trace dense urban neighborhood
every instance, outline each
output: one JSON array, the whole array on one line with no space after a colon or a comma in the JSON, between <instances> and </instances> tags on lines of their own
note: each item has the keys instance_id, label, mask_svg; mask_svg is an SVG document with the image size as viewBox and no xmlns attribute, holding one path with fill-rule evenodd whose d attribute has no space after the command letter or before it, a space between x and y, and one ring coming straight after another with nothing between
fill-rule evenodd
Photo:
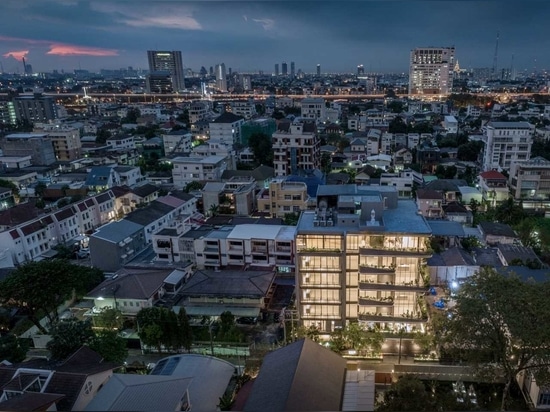
<instances>
[{"instance_id":1,"label":"dense urban neighborhood","mask_svg":"<svg viewBox=\"0 0 550 412\"><path fill-rule=\"evenodd\" d=\"M550 408L550 218L550 76L545 72L461 68L453 46L412 49L409 74L370 73L360 64L353 73L325 73L320 65L300 70L294 62L275 64L274 72L239 73L221 63L200 70L184 69L180 51L147 51L149 70L133 69L36 73L23 59L24 74L0 72L0 410L269 410L365 410L369 411L526 410Z\"/></svg>"}]
</instances>

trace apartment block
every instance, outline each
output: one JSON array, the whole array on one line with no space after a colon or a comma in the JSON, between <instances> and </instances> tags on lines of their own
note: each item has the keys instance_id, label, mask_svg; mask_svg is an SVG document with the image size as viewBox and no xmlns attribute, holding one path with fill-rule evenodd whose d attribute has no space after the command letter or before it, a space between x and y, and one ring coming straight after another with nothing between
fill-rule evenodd
<instances>
[{"instance_id":1,"label":"apartment block","mask_svg":"<svg viewBox=\"0 0 550 412\"><path fill-rule=\"evenodd\" d=\"M485 148L483 158L483 170L487 171L495 169L499 170L502 169L508 170L514 161L522 161L530 159L531 150L533 139L534 127L527 122L489 122L484 128L484 134Z\"/></svg>"},{"instance_id":2,"label":"apartment block","mask_svg":"<svg viewBox=\"0 0 550 412\"><path fill-rule=\"evenodd\" d=\"M304 170L310 170L320 168L320 140L318 136L316 126L313 121L301 120L295 120L294 122L286 121L281 121L278 125L277 131L272 136L274 159L275 176L284 176L296 173L299 169Z\"/></svg>"},{"instance_id":3,"label":"apartment block","mask_svg":"<svg viewBox=\"0 0 550 412\"><path fill-rule=\"evenodd\" d=\"M513 162L511 165L509 178L508 182L514 199L550 199L550 161L542 157L538 156L527 161Z\"/></svg>"},{"instance_id":4,"label":"apartment block","mask_svg":"<svg viewBox=\"0 0 550 412\"><path fill-rule=\"evenodd\" d=\"M228 112L225 112L213 121L209 123L209 130L210 138L232 145L241 141L241 128L244 122L244 118Z\"/></svg>"},{"instance_id":5,"label":"apartment block","mask_svg":"<svg viewBox=\"0 0 550 412\"><path fill-rule=\"evenodd\" d=\"M173 166L172 174L174 186L179 189L183 189L187 184L193 181L211 181L220 180L222 174L228 167L228 159L224 156L217 156L199 157L196 156L192 157L177 157L172 160Z\"/></svg>"},{"instance_id":6,"label":"apartment block","mask_svg":"<svg viewBox=\"0 0 550 412\"><path fill-rule=\"evenodd\" d=\"M326 107L324 99L320 98L306 98L301 101L301 117L307 119L311 119L317 121L324 121L326 118Z\"/></svg>"},{"instance_id":7,"label":"apartment block","mask_svg":"<svg viewBox=\"0 0 550 412\"><path fill-rule=\"evenodd\" d=\"M51 165L57 161L52 141L47 133L13 133L0 138L0 147L2 150L4 156L14 157L27 156L31 156L32 165Z\"/></svg>"},{"instance_id":8,"label":"apartment block","mask_svg":"<svg viewBox=\"0 0 550 412\"><path fill-rule=\"evenodd\" d=\"M47 133L53 145L56 158L59 161L70 161L78 159L82 156L82 146L80 138L80 130L71 126L63 124L36 124L33 131Z\"/></svg>"},{"instance_id":9,"label":"apartment block","mask_svg":"<svg viewBox=\"0 0 550 412\"><path fill-rule=\"evenodd\" d=\"M307 185L303 182L290 181L285 177L277 177L270 182L268 188L265 188L260 191L257 198L258 207L258 211L266 213L273 218L284 218L287 213L298 213L307 210L309 197L307 190Z\"/></svg>"},{"instance_id":10,"label":"apartment block","mask_svg":"<svg viewBox=\"0 0 550 412\"><path fill-rule=\"evenodd\" d=\"M409 83L409 94L432 95L446 95L451 93L453 84L453 75L455 48L451 47L438 48L431 47L427 48L417 48L411 51L410 58Z\"/></svg>"},{"instance_id":11,"label":"apartment block","mask_svg":"<svg viewBox=\"0 0 550 412\"><path fill-rule=\"evenodd\" d=\"M297 250L296 261L297 306L301 324L306 327L317 326L325 335L352 322L358 321L366 326L392 330L423 330L427 317L426 307L421 298L426 290L429 277L426 267L426 260L431 254L427 242L432 230L423 218L417 214L414 202L409 200L398 200L397 193L394 188L379 188L351 185L319 186L317 197L317 210L302 213L297 228L296 246Z\"/></svg>"},{"instance_id":12,"label":"apartment block","mask_svg":"<svg viewBox=\"0 0 550 412\"><path fill-rule=\"evenodd\" d=\"M166 155L170 155L176 153L190 153L192 146L192 132L185 130L176 130L168 133L162 134L164 149Z\"/></svg>"}]
</instances>

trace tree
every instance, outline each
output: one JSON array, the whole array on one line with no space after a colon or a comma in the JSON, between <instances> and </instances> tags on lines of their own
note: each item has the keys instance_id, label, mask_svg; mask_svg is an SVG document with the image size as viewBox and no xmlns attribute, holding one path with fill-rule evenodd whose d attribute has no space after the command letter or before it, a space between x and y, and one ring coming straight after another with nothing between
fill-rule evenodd
<instances>
[{"instance_id":1,"label":"tree","mask_svg":"<svg viewBox=\"0 0 550 412\"><path fill-rule=\"evenodd\" d=\"M342 329L337 330L331 337L331 349L339 353L352 349L357 351L361 351L365 350L369 352L378 353L381 349L384 339L382 335L379 331L371 330L365 330L362 325L357 322L351 322Z\"/></svg>"},{"instance_id":2,"label":"tree","mask_svg":"<svg viewBox=\"0 0 550 412\"><path fill-rule=\"evenodd\" d=\"M34 191L35 195L40 198L43 197L45 189L47 188L47 186L44 182L40 182L35 186Z\"/></svg>"},{"instance_id":3,"label":"tree","mask_svg":"<svg viewBox=\"0 0 550 412\"><path fill-rule=\"evenodd\" d=\"M550 321L550 308L547 304L547 297L550 292L550 282L525 282L516 276L503 276L490 267L485 267L469 278L461 285L456 298L456 305L453 309L452 320L448 322L444 345L450 352L455 352L472 365L478 373L486 378L503 378L505 383L502 394L501 409L505 410L508 404L510 388L519 373L532 373L540 387L550 384L550 329L548 325Z\"/></svg>"},{"instance_id":4,"label":"tree","mask_svg":"<svg viewBox=\"0 0 550 412\"><path fill-rule=\"evenodd\" d=\"M2 187L10 189L14 195L14 196L18 197L19 195L19 187L11 181L3 179L0 179L0 187Z\"/></svg>"},{"instance_id":5,"label":"tree","mask_svg":"<svg viewBox=\"0 0 550 412\"><path fill-rule=\"evenodd\" d=\"M186 193L197 190L202 190L204 185L201 182L197 181L192 181L186 185L185 189L184 189Z\"/></svg>"},{"instance_id":6,"label":"tree","mask_svg":"<svg viewBox=\"0 0 550 412\"><path fill-rule=\"evenodd\" d=\"M59 319L57 310L59 306L74 295L82 295L100 283L103 279L103 274L100 270L72 264L65 260L59 259L31 262L19 267L0 282L0 300L5 307L25 307L27 316L43 334L49 333L40 323L39 315L45 315L50 323L54 323Z\"/></svg>"},{"instance_id":7,"label":"tree","mask_svg":"<svg viewBox=\"0 0 550 412\"><path fill-rule=\"evenodd\" d=\"M404 375L396 382L392 383L391 387L384 393L383 401L378 406L376 410L381 412L392 411L430 411L437 410L434 406L434 402L430 397L422 381L411 375Z\"/></svg>"},{"instance_id":8,"label":"tree","mask_svg":"<svg viewBox=\"0 0 550 412\"><path fill-rule=\"evenodd\" d=\"M399 116L396 116L389 124L389 129L388 129L390 133L407 133L408 129L407 125L403 119Z\"/></svg>"},{"instance_id":9,"label":"tree","mask_svg":"<svg viewBox=\"0 0 550 412\"><path fill-rule=\"evenodd\" d=\"M52 339L48 342L47 347L51 354L53 359L62 360L66 358L79 348L90 340L93 336L93 332L90 323L73 319L55 323L51 328L49 332Z\"/></svg>"},{"instance_id":10,"label":"tree","mask_svg":"<svg viewBox=\"0 0 550 412\"><path fill-rule=\"evenodd\" d=\"M121 363L125 361L128 355L126 340L118 335L117 330L101 330L94 334L89 341L89 347L95 351L103 357L104 361L111 362Z\"/></svg>"},{"instance_id":11,"label":"tree","mask_svg":"<svg viewBox=\"0 0 550 412\"><path fill-rule=\"evenodd\" d=\"M107 140L111 137L111 132L105 129L99 128L96 134L96 143L103 144L105 144Z\"/></svg>"},{"instance_id":12,"label":"tree","mask_svg":"<svg viewBox=\"0 0 550 412\"><path fill-rule=\"evenodd\" d=\"M263 165L273 166L273 161L272 138L268 134L264 133L253 133L250 137L248 142L249 146L253 153L256 163Z\"/></svg>"},{"instance_id":13,"label":"tree","mask_svg":"<svg viewBox=\"0 0 550 412\"><path fill-rule=\"evenodd\" d=\"M183 306L181 306L177 318L179 335L178 333L178 346L183 348L189 352L191 348L193 341L193 335L191 326L186 312Z\"/></svg>"},{"instance_id":14,"label":"tree","mask_svg":"<svg viewBox=\"0 0 550 412\"><path fill-rule=\"evenodd\" d=\"M300 217L300 212L292 212L290 213L285 213L283 222L285 225L296 226Z\"/></svg>"},{"instance_id":15,"label":"tree","mask_svg":"<svg viewBox=\"0 0 550 412\"><path fill-rule=\"evenodd\" d=\"M29 348L29 343L27 339L21 339L15 336L10 334L11 335L1 336L0 339L0 360L6 360L12 363L16 363L21 362L26 358L27 351Z\"/></svg>"},{"instance_id":16,"label":"tree","mask_svg":"<svg viewBox=\"0 0 550 412\"><path fill-rule=\"evenodd\" d=\"M116 330L121 328L123 324L123 317L121 311L117 309L108 307L104 307L99 314L95 317L94 322L96 327L100 327L109 330Z\"/></svg>"},{"instance_id":17,"label":"tree","mask_svg":"<svg viewBox=\"0 0 550 412\"><path fill-rule=\"evenodd\" d=\"M315 325L310 325L309 327L301 326L300 326L296 329L295 336L296 334L296 339L308 338L314 341L315 342L319 342L320 338L320 332L319 328Z\"/></svg>"}]
</instances>

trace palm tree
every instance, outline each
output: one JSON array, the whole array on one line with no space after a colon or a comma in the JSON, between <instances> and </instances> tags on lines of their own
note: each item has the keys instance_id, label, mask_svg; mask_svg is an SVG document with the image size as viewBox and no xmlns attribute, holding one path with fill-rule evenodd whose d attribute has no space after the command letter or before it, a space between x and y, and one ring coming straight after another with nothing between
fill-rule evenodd
<instances>
[{"instance_id":1,"label":"palm tree","mask_svg":"<svg viewBox=\"0 0 550 412\"><path fill-rule=\"evenodd\" d=\"M212 204L209 209L210 214L213 216L217 216L218 214L219 209L219 205L213 204Z\"/></svg>"}]
</instances>

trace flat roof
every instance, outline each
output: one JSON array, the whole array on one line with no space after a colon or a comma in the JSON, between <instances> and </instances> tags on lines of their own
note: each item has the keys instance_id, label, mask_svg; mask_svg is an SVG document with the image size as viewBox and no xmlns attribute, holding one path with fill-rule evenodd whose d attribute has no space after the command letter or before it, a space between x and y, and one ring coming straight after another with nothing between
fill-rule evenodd
<instances>
[{"instance_id":1,"label":"flat roof","mask_svg":"<svg viewBox=\"0 0 550 412\"><path fill-rule=\"evenodd\" d=\"M98 229L99 230L90 236L93 237L104 239L112 242L117 243L123 240L129 236L143 229L143 226L125 219L113 222L112 222L105 225Z\"/></svg>"},{"instance_id":2,"label":"flat roof","mask_svg":"<svg viewBox=\"0 0 550 412\"><path fill-rule=\"evenodd\" d=\"M251 224L242 224L236 226L227 237L231 239L266 239L275 240L279 234L283 232L283 228L285 228L286 238L291 234L290 232L296 233L296 228L294 227L275 225Z\"/></svg>"},{"instance_id":3,"label":"flat roof","mask_svg":"<svg viewBox=\"0 0 550 412\"><path fill-rule=\"evenodd\" d=\"M465 237L465 233L463 227L460 223L452 221L428 220L427 222L430 227L432 231L432 235L437 236L452 236Z\"/></svg>"},{"instance_id":4,"label":"flat roof","mask_svg":"<svg viewBox=\"0 0 550 412\"><path fill-rule=\"evenodd\" d=\"M12 134L9 134L5 137L8 139L27 139L31 138L48 137L48 133L16 133Z\"/></svg>"}]
</instances>

